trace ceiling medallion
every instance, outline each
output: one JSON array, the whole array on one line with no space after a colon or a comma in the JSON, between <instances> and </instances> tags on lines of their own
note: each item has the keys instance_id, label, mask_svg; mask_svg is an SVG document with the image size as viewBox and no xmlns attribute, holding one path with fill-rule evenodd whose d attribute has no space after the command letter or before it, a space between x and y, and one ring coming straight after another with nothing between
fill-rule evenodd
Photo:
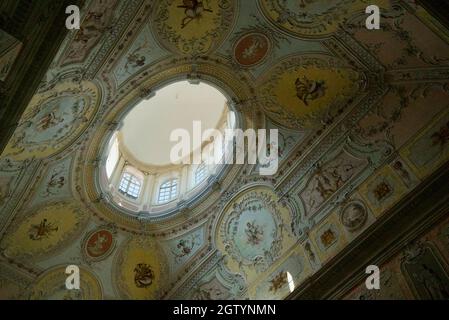
<instances>
[{"instance_id":1,"label":"ceiling medallion","mask_svg":"<svg viewBox=\"0 0 449 320\"><path fill-rule=\"evenodd\" d=\"M245 67L249 67L257 65L261 63L265 60L269 53L271 49L271 44L269 38L265 35L261 33L253 32L242 36L236 43L234 49L234 55L235 59L241 66Z\"/></svg>"},{"instance_id":2,"label":"ceiling medallion","mask_svg":"<svg viewBox=\"0 0 449 320\"><path fill-rule=\"evenodd\" d=\"M87 261L91 262L103 260L110 256L110 255L114 250L116 242L116 228L112 225L105 225L97 228L88 233L84 239L82 243L83 254Z\"/></svg>"},{"instance_id":3,"label":"ceiling medallion","mask_svg":"<svg viewBox=\"0 0 449 320\"><path fill-rule=\"evenodd\" d=\"M343 208L340 216L340 220L343 226L349 231L353 232L358 230L362 228L365 224L367 220L368 216L367 211L364 205L360 202L351 202Z\"/></svg>"}]
</instances>

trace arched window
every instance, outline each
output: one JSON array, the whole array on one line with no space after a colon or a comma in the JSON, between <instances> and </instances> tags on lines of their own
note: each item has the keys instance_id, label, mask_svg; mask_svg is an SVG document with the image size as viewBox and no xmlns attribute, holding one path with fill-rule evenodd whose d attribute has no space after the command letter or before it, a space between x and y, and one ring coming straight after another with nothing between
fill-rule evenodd
<instances>
[{"instance_id":1,"label":"arched window","mask_svg":"<svg viewBox=\"0 0 449 320\"><path fill-rule=\"evenodd\" d=\"M159 189L158 203L162 203L167 202L176 198L177 196L177 179L172 179L162 184Z\"/></svg>"},{"instance_id":2,"label":"arched window","mask_svg":"<svg viewBox=\"0 0 449 320\"><path fill-rule=\"evenodd\" d=\"M107 158L106 165L106 172L108 179L110 179L119 160L120 155L119 154L119 148L117 139L114 139Z\"/></svg>"},{"instance_id":3,"label":"arched window","mask_svg":"<svg viewBox=\"0 0 449 320\"><path fill-rule=\"evenodd\" d=\"M195 183L196 185L200 183L206 178L207 174L207 168L204 162L197 167L197 168L195 172Z\"/></svg>"},{"instance_id":4,"label":"arched window","mask_svg":"<svg viewBox=\"0 0 449 320\"><path fill-rule=\"evenodd\" d=\"M139 195L141 187L141 181L135 176L127 172L125 172L122 177L119 187L119 191L123 194L133 199L137 199Z\"/></svg>"}]
</instances>

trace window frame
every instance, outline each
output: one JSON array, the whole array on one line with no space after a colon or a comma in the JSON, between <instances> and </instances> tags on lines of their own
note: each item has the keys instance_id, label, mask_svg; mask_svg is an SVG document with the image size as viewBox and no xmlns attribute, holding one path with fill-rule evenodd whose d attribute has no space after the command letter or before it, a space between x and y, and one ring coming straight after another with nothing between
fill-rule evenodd
<instances>
[{"instance_id":1,"label":"window frame","mask_svg":"<svg viewBox=\"0 0 449 320\"><path fill-rule=\"evenodd\" d=\"M125 171L122 175L118 188L118 191L122 194L129 198L136 200L140 197L140 195L142 188L142 181L136 176L129 172Z\"/></svg>"},{"instance_id":2,"label":"window frame","mask_svg":"<svg viewBox=\"0 0 449 320\"><path fill-rule=\"evenodd\" d=\"M177 198L178 196L178 181L177 177L172 179L167 180L161 184L160 185L158 189L157 203L160 204L164 204L169 202Z\"/></svg>"},{"instance_id":3,"label":"window frame","mask_svg":"<svg viewBox=\"0 0 449 320\"><path fill-rule=\"evenodd\" d=\"M199 185L201 183L207 178L208 174L208 170L206 165L203 161L201 164L199 164L195 170L194 178L195 186Z\"/></svg>"}]
</instances>

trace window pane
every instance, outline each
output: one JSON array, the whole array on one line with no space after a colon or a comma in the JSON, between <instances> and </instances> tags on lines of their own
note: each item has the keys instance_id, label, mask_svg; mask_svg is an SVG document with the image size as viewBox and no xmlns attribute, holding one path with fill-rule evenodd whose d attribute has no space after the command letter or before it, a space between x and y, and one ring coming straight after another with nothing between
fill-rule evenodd
<instances>
[{"instance_id":1,"label":"window pane","mask_svg":"<svg viewBox=\"0 0 449 320\"><path fill-rule=\"evenodd\" d=\"M139 195L141 187L141 183L139 179L129 173L125 172L123 175L121 182L120 181L119 191L129 197L135 199L137 199Z\"/></svg>"},{"instance_id":2,"label":"window pane","mask_svg":"<svg viewBox=\"0 0 449 320\"><path fill-rule=\"evenodd\" d=\"M167 202L171 200L176 198L177 194L177 180L173 179L162 184L159 190L158 202L160 203Z\"/></svg>"},{"instance_id":3,"label":"window pane","mask_svg":"<svg viewBox=\"0 0 449 320\"><path fill-rule=\"evenodd\" d=\"M106 173L108 178L110 178L116 166L119 159L119 151L118 144L117 140L115 140L112 146L106 162Z\"/></svg>"},{"instance_id":4,"label":"window pane","mask_svg":"<svg viewBox=\"0 0 449 320\"><path fill-rule=\"evenodd\" d=\"M198 184L203 181L206 177L207 173L207 169L205 164L203 163L201 163L196 170L195 175L195 184Z\"/></svg>"}]
</instances>

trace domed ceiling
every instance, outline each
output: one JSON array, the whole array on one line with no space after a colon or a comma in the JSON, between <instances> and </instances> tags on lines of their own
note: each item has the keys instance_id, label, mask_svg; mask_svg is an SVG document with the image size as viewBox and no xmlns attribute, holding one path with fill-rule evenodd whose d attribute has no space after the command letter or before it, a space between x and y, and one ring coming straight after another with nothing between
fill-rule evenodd
<instances>
[{"instance_id":1,"label":"domed ceiling","mask_svg":"<svg viewBox=\"0 0 449 320\"><path fill-rule=\"evenodd\" d=\"M202 128L216 128L225 111L227 101L224 95L214 88L206 84L190 84L186 81L171 84L158 91L155 96L143 101L130 111L123 120L123 125L120 129L123 145L137 161L150 165L161 166L168 165L182 159L170 159L170 152L177 142L170 140L171 132L177 129L186 129L191 138L193 134L193 121L201 121Z\"/></svg>"},{"instance_id":2,"label":"domed ceiling","mask_svg":"<svg viewBox=\"0 0 449 320\"><path fill-rule=\"evenodd\" d=\"M0 293L4 298L171 299L283 299L290 293L289 278L297 288L333 264L342 253L356 246L360 238L386 220L392 208L449 160L449 33L413 1L377 1L382 13L381 30L366 30L365 0L347 1L208 0L198 1L164 0L89 0L82 9L82 28L69 33L0 159ZM260 176L257 165L234 165L212 184L210 192L192 205L177 204L177 214L165 219L152 220L124 215L108 203L107 196L94 184L98 169L106 163L101 151L107 137L119 128L121 117L130 105L152 100L156 91L167 84L185 80L211 84L226 93L244 128L279 129L279 170L273 176ZM198 110L181 94L185 110L164 110L164 101L143 112L148 121L149 142L157 144L169 130L158 122L163 116L174 120L173 126L182 126L206 111L211 126L217 121L224 104L217 104L213 111ZM62 289L64 267L76 264L84 274L81 293L75 293ZM151 154L151 149L137 148L136 156L160 165L166 162L165 153ZM140 114L123 128L125 135L136 135L145 122ZM449 243L438 242L438 247L448 262Z\"/></svg>"}]
</instances>

